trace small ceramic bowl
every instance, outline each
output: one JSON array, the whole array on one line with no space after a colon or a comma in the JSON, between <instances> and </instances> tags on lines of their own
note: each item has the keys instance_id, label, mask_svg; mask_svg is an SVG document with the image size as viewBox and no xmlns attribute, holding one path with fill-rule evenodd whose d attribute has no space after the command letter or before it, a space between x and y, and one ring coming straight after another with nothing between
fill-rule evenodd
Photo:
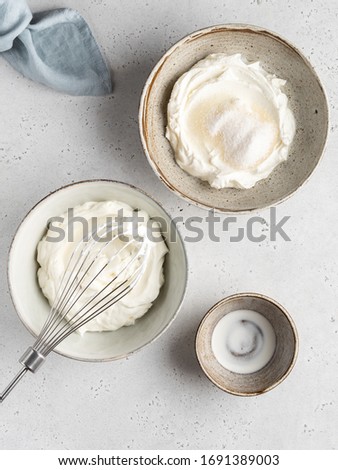
<instances>
[{"instance_id":1,"label":"small ceramic bowl","mask_svg":"<svg viewBox=\"0 0 338 470\"><path fill-rule=\"evenodd\" d=\"M220 301L209 310L201 322L196 335L196 352L198 360L206 376L219 388L234 395L251 396L262 394L274 388L286 378L294 366L298 352L298 337L295 324L285 309L275 301L261 294L247 293L243 293L230 296ZM255 311L263 315L271 324L276 337L276 349L270 361L261 369L253 373L245 374L235 373L224 368L217 360L213 352L211 342L214 329L217 324L224 316L233 311L242 309Z\"/></svg>"},{"instance_id":2,"label":"small ceramic bowl","mask_svg":"<svg viewBox=\"0 0 338 470\"><path fill-rule=\"evenodd\" d=\"M19 227L12 244L9 257L8 277L11 295L18 314L25 326L34 336L38 335L50 310L49 303L40 290L37 280L37 272L36 251L38 243L46 231L46 224L49 218L60 215L76 205L91 201L119 200L131 205L132 207L144 210L152 217L160 217L162 221L162 232L169 249L164 265L165 282L161 289L160 294L149 311L132 326L124 327L116 331L87 333L82 336L76 333L72 334L57 347L56 352L71 358L86 361L109 361L127 356L158 338L171 323L178 312L185 293L187 277L187 260L182 240L169 216L158 203L139 189L123 183L103 180L85 181L63 187L44 198L30 211Z\"/></svg>"},{"instance_id":3,"label":"small ceramic bowl","mask_svg":"<svg viewBox=\"0 0 338 470\"><path fill-rule=\"evenodd\" d=\"M223 212L245 212L271 206L284 200L296 191L309 177L317 165L323 153L327 137L329 119L326 96L317 74L307 59L292 45L275 33L250 25L231 24L210 27L194 33L182 39L164 54L151 73L145 85L140 103L139 118L140 134L145 153L155 173L171 190L181 197L199 206ZM171 146L165 135L167 120L167 105L174 85L178 78L200 60L212 53L221 53L230 54L240 53L250 62L259 61L266 71L288 81L283 89L288 97L290 107L295 115L297 130L287 160L278 166L267 179L260 181L251 189L240 190L231 188L215 189L205 182L188 174L176 164Z\"/></svg>"}]
</instances>

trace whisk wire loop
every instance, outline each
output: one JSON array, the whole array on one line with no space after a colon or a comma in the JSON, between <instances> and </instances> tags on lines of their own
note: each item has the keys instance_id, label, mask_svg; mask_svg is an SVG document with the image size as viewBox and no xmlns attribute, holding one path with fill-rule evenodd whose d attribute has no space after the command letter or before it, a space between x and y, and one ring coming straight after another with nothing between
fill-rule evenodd
<instances>
[{"instance_id":1,"label":"whisk wire loop","mask_svg":"<svg viewBox=\"0 0 338 470\"><path fill-rule=\"evenodd\" d=\"M75 247L70 257L55 295L54 301L49 314L33 346L29 348L20 359L23 367L8 385L0 396L0 404L22 378L28 370L34 372L42 365L46 357L65 339L74 332L121 300L133 290L144 274L150 250L149 240L145 237L136 240L130 230L121 231L119 222L101 225L88 236L83 238ZM106 270L113 269L115 260L119 260L120 266L117 272L108 272L108 276L103 276ZM85 294L89 294L92 289L93 295L82 305L78 303ZM102 241L102 235L111 235L110 239ZM94 283L99 284L99 290L95 292ZM104 253L109 248L112 252Z\"/></svg>"}]
</instances>

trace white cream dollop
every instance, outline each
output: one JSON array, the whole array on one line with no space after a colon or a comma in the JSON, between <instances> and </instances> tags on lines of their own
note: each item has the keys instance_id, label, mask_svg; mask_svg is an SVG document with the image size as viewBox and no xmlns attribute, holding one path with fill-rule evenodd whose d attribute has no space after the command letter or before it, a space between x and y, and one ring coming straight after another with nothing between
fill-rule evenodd
<instances>
[{"instance_id":1,"label":"white cream dollop","mask_svg":"<svg viewBox=\"0 0 338 470\"><path fill-rule=\"evenodd\" d=\"M37 249L37 260L40 266L38 273L38 281L42 291L52 305L63 276L75 247L82 240L85 235L82 224L78 222L70 223L72 217L81 217L89 222L89 235L95 227L100 227L111 220L121 216L125 218L132 217L134 209L125 203L118 201L105 201L103 202L90 202L74 207L72 216L68 212L60 216L53 224L39 243ZM132 290L123 298L86 324L79 328L78 332L83 333L87 331L112 331L133 324L148 311L154 301L158 297L160 289L164 282L163 267L165 255L168 251L167 247L162 237L159 237L159 226L158 222L151 221L151 227L156 230L151 237L147 236L147 244L148 254L145 258L143 271L138 281ZM76 303L76 308L80 309L106 285L114 278L115 274L125 266L128 259L136 252L137 246L131 243L114 259L110 269L106 269ZM140 237L149 232L150 226L150 216L144 211L138 211L137 229L133 228L133 233ZM107 249L103 250L96 261L97 265L104 264L109 256L109 249L113 254L125 242L118 240L110 244ZM60 238L61 230L64 235L63 240L56 241L56 237ZM131 230L133 221L123 227ZM120 243L117 248L113 243ZM123 275L128 275L127 269ZM99 241L96 245L103 245Z\"/></svg>"},{"instance_id":2,"label":"white cream dollop","mask_svg":"<svg viewBox=\"0 0 338 470\"><path fill-rule=\"evenodd\" d=\"M261 67L260 62L249 63L239 54L228 56L222 53L208 55L179 78L175 84L168 104L166 136L172 145L178 165L188 173L208 182L213 188L251 188L259 181L267 177L279 163L287 159L290 145L294 137L296 126L294 116L288 105L288 98L280 89L287 82L268 73Z\"/></svg>"}]
</instances>

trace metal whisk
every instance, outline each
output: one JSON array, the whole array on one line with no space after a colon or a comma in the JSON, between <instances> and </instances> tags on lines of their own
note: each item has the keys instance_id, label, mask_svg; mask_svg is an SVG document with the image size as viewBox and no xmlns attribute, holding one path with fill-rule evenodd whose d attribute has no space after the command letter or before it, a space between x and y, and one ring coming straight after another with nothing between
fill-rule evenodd
<instances>
[{"instance_id":1,"label":"metal whisk","mask_svg":"<svg viewBox=\"0 0 338 470\"><path fill-rule=\"evenodd\" d=\"M19 361L24 366L9 384L0 396L1 403L26 373L28 371L35 373L45 360L49 353L55 349L63 340L76 330L109 308L128 294L135 286L144 272L146 262L149 252L149 245L146 238L134 237L127 231L121 231L121 226L117 224L105 224L100 227L78 243L71 255L49 314L36 341L33 346L28 348ZM113 270L112 279L97 292L93 288L103 275L108 272L111 276ZM87 295L92 290L93 294L84 305L77 305L86 291ZM122 264L118 272L114 273L114 262L118 257L122 259Z\"/></svg>"}]
</instances>

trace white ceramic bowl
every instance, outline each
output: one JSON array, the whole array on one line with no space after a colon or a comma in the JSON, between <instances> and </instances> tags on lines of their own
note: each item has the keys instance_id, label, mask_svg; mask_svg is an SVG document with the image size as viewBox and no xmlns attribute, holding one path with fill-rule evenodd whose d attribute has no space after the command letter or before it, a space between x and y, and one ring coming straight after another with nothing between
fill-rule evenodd
<instances>
[{"instance_id":1,"label":"white ceramic bowl","mask_svg":"<svg viewBox=\"0 0 338 470\"><path fill-rule=\"evenodd\" d=\"M47 300L41 292L37 280L36 247L46 230L47 219L60 215L76 205L89 201L120 200L136 208L145 210L152 217L162 217L162 232L170 251L166 256L164 267L165 282L158 297L149 311L132 326L122 328L113 332L79 334L74 333L61 343L55 351L70 358L86 361L108 361L123 358L155 340L171 324L179 309L185 293L187 277L187 260L182 240L169 216L158 203L139 189L123 183L103 180L80 182L63 187L44 198L29 212L19 227L12 243L9 257L8 276L11 295L18 315L28 330L35 336L39 334L50 308Z\"/></svg>"}]
</instances>

